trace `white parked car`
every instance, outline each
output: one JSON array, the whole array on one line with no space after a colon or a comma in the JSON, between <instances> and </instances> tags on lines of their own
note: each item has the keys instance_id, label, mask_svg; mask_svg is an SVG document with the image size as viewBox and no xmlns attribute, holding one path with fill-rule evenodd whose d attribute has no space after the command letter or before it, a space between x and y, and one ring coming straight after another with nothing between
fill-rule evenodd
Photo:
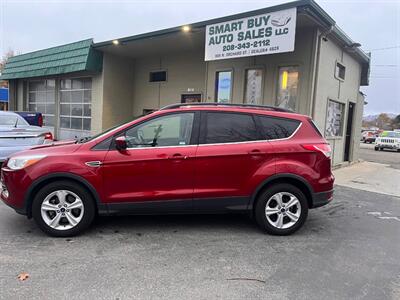
<instances>
[{"instance_id":1,"label":"white parked car","mask_svg":"<svg viewBox=\"0 0 400 300\"><path fill-rule=\"evenodd\" d=\"M376 138L375 143L375 149L376 151L386 149L391 149L396 150L400 153L400 132L392 131L384 131L380 136Z\"/></svg>"},{"instance_id":2,"label":"white parked car","mask_svg":"<svg viewBox=\"0 0 400 300\"><path fill-rule=\"evenodd\" d=\"M8 157L12 154L31 148L35 146L53 142L53 137L51 132L47 129L37 126L32 126L22 117L20 115L13 112L4 111L0 111L0 165Z\"/></svg>"}]
</instances>

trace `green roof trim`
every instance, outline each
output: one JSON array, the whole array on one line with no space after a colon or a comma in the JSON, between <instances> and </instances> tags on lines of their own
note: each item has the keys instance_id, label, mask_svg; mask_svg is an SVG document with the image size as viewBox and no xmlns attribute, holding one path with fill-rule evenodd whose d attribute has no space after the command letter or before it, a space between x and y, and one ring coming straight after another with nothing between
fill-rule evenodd
<instances>
[{"instance_id":1,"label":"green roof trim","mask_svg":"<svg viewBox=\"0 0 400 300\"><path fill-rule=\"evenodd\" d=\"M0 77L1 80L5 80L23 78L41 77L83 71L88 71L99 72L102 68L102 53L93 49L93 40L90 39L80 41L46 49L11 57L8 61Z\"/></svg>"}]
</instances>

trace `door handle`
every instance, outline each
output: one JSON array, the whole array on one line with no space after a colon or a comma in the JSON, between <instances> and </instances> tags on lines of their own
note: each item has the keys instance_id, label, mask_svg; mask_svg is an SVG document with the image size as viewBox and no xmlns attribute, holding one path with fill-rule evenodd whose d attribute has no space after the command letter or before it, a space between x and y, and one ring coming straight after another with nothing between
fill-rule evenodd
<instances>
[{"instance_id":1,"label":"door handle","mask_svg":"<svg viewBox=\"0 0 400 300\"><path fill-rule=\"evenodd\" d=\"M268 153L258 150L260 149L254 149L250 151L249 150L248 154L258 156L265 155Z\"/></svg>"},{"instance_id":2,"label":"door handle","mask_svg":"<svg viewBox=\"0 0 400 300\"><path fill-rule=\"evenodd\" d=\"M184 160L188 158L188 156L180 154L181 153L176 153L168 157L168 159L177 160Z\"/></svg>"}]
</instances>

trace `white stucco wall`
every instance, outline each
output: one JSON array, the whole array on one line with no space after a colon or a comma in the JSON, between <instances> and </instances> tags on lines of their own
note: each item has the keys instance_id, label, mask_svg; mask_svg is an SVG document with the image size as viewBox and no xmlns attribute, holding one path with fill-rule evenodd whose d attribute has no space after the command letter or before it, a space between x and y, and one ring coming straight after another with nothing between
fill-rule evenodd
<instances>
[{"instance_id":1,"label":"white stucco wall","mask_svg":"<svg viewBox=\"0 0 400 300\"><path fill-rule=\"evenodd\" d=\"M310 110L310 96L312 87L310 83L312 74L313 47L315 31L309 28L299 28L296 35L295 52L270 55L204 62L204 48L197 51L171 54L159 57L137 58L134 65L133 94L133 116L141 114L144 109L155 109L173 103L180 102L182 93L199 93L203 94L202 101L215 101L215 77L217 71L226 70L233 70L232 103L243 103L245 86L245 72L247 68L260 67L264 68L264 85L263 104L275 105L279 66L299 66L300 75L298 93L297 110L302 113L308 114ZM149 83L149 72L155 70L167 70L167 81L159 83Z\"/></svg>"},{"instance_id":2,"label":"white stucco wall","mask_svg":"<svg viewBox=\"0 0 400 300\"><path fill-rule=\"evenodd\" d=\"M102 105L102 115L95 116L102 119L102 129L104 130L122 122L127 121L132 118L133 96L133 80L134 60L124 57L120 57L106 53L103 54L103 71L102 86L103 90Z\"/></svg>"},{"instance_id":3,"label":"white stucco wall","mask_svg":"<svg viewBox=\"0 0 400 300\"><path fill-rule=\"evenodd\" d=\"M337 164L344 161L345 134L347 123L348 105L349 101L355 103L355 112L353 122L353 148L358 146L354 142L357 133L361 127L361 118L358 100L358 96L360 84L361 67L360 63L347 53L333 41L329 39L321 42L320 51L320 59L317 78L316 97L314 119L321 132L325 133L327 107L329 99L345 104L344 110L342 132L341 137L326 137L328 141L331 145L333 150L333 163ZM335 77L335 68L337 60L346 67L345 80L341 81ZM351 160L357 159L350 156Z\"/></svg>"},{"instance_id":4,"label":"white stucco wall","mask_svg":"<svg viewBox=\"0 0 400 300\"><path fill-rule=\"evenodd\" d=\"M189 91L192 93L200 93L204 96L205 76L204 52L200 50L193 52L176 53L159 57L139 58L135 59L135 65L133 71L134 76L133 81L133 99L131 100L133 104L132 116L136 116L142 114L144 109L157 109L164 106L181 101L181 95ZM156 71L159 70L167 70L167 82L149 82L149 75L151 71Z\"/></svg>"}]
</instances>

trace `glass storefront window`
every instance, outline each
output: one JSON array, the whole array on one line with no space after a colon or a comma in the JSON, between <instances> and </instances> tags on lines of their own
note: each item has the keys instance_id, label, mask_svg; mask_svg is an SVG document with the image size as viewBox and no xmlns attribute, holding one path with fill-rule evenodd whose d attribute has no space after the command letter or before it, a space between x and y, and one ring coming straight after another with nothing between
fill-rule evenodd
<instances>
[{"instance_id":1,"label":"glass storefront window","mask_svg":"<svg viewBox=\"0 0 400 300\"><path fill-rule=\"evenodd\" d=\"M262 103L263 73L263 69L248 69L246 70L245 85L245 103L250 104L260 104Z\"/></svg>"},{"instance_id":2,"label":"glass storefront window","mask_svg":"<svg viewBox=\"0 0 400 300\"><path fill-rule=\"evenodd\" d=\"M276 101L276 105L281 108L289 109L295 111L296 109L297 98L298 90L298 84L299 74L298 67L294 66L288 67L279 67L279 80L277 97Z\"/></svg>"},{"instance_id":3,"label":"glass storefront window","mask_svg":"<svg viewBox=\"0 0 400 300\"><path fill-rule=\"evenodd\" d=\"M216 90L216 95L215 97L217 102L222 103L227 103L231 102L232 79L232 71L220 71L216 73L216 85L215 92Z\"/></svg>"},{"instance_id":4,"label":"glass storefront window","mask_svg":"<svg viewBox=\"0 0 400 300\"><path fill-rule=\"evenodd\" d=\"M342 136L343 120L344 108L344 104L330 100L328 102L327 116L326 119L326 126L325 135L328 137Z\"/></svg>"},{"instance_id":5,"label":"glass storefront window","mask_svg":"<svg viewBox=\"0 0 400 300\"><path fill-rule=\"evenodd\" d=\"M91 78L76 78L72 79L67 79L61 80L60 99L60 129L66 129L90 131L91 129L91 89L92 85Z\"/></svg>"},{"instance_id":6,"label":"glass storefront window","mask_svg":"<svg viewBox=\"0 0 400 300\"><path fill-rule=\"evenodd\" d=\"M29 81L28 86L28 111L41 112L43 116L43 126L50 127L55 127L55 79L49 79L47 80L41 80Z\"/></svg>"}]
</instances>

